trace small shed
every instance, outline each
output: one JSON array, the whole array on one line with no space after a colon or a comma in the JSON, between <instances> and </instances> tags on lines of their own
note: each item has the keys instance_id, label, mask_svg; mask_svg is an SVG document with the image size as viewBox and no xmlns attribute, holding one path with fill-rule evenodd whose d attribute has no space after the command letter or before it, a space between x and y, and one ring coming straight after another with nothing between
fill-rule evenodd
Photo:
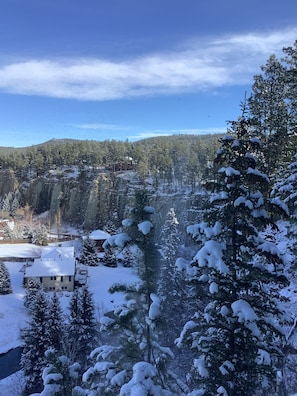
<instances>
[{"instance_id":1,"label":"small shed","mask_svg":"<svg viewBox=\"0 0 297 396\"><path fill-rule=\"evenodd\" d=\"M104 252L103 244L110 236L110 234L102 230L94 230L94 231L90 233L89 238L94 241L99 252Z\"/></svg>"},{"instance_id":2,"label":"small shed","mask_svg":"<svg viewBox=\"0 0 297 396\"><path fill-rule=\"evenodd\" d=\"M74 287L75 269L75 264L74 247L52 247L42 249L42 254L40 258L35 259L33 263L25 268L24 279L26 284L30 279L40 282L45 291L73 291Z\"/></svg>"}]
</instances>

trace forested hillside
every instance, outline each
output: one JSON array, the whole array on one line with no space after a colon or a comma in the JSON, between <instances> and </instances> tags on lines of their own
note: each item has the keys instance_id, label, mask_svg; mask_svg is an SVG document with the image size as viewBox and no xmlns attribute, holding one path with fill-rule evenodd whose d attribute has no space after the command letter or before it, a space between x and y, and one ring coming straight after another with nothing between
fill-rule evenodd
<instances>
[{"instance_id":1,"label":"forested hillside","mask_svg":"<svg viewBox=\"0 0 297 396\"><path fill-rule=\"evenodd\" d=\"M93 141L53 140L38 146L0 151L1 174L0 189L0 208L4 214L15 217L16 210L29 205L36 215L48 211L50 219L53 223L58 213L61 220L72 224L83 225L87 230L102 226L108 221L111 213L117 211L120 219L122 218L129 194L134 185L149 185L152 190L160 190L175 193L187 190L195 191L212 168L212 163L218 143L218 135L203 136L179 136L153 138L133 143L114 141Z\"/></svg>"}]
</instances>

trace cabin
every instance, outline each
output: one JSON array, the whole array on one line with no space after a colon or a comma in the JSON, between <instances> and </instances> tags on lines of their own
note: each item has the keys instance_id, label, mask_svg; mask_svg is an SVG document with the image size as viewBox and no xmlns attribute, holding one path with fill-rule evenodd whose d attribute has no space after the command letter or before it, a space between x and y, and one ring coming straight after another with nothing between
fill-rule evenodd
<instances>
[{"instance_id":1,"label":"cabin","mask_svg":"<svg viewBox=\"0 0 297 396\"><path fill-rule=\"evenodd\" d=\"M106 166L106 170L114 172L118 172L131 170L135 170L136 168L136 164L133 158L129 157L126 157L121 160L116 161L108 164Z\"/></svg>"},{"instance_id":2,"label":"cabin","mask_svg":"<svg viewBox=\"0 0 297 396\"><path fill-rule=\"evenodd\" d=\"M40 283L45 291L73 291L75 282L76 261L74 253L74 247L47 247L42 249L42 254L40 258L34 259L33 263L25 266L24 273L24 283L26 284L30 280L34 280Z\"/></svg>"},{"instance_id":3,"label":"cabin","mask_svg":"<svg viewBox=\"0 0 297 396\"><path fill-rule=\"evenodd\" d=\"M95 230L89 234L89 238L94 241L95 244L97 248L98 252L104 252L103 244L110 236L110 234L102 230Z\"/></svg>"}]
</instances>

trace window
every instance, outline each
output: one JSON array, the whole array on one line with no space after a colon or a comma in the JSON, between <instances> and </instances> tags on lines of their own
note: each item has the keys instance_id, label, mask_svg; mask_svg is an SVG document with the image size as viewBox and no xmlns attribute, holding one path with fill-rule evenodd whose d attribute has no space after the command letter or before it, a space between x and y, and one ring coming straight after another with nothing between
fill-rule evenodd
<instances>
[{"instance_id":1,"label":"window","mask_svg":"<svg viewBox=\"0 0 297 396\"><path fill-rule=\"evenodd\" d=\"M69 276L69 280L70 282L72 277L70 276Z\"/></svg>"},{"instance_id":2,"label":"window","mask_svg":"<svg viewBox=\"0 0 297 396\"><path fill-rule=\"evenodd\" d=\"M61 282L63 282L63 276L61 276Z\"/></svg>"},{"instance_id":3,"label":"window","mask_svg":"<svg viewBox=\"0 0 297 396\"><path fill-rule=\"evenodd\" d=\"M40 283L43 283L43 279L44 278L40 277Z\"/></svg>"},{"instance_id":4,"label":"window","mask_svg":"<svg viewBox=\"0 0 297 396\"><path fill-rule=\"evenodd\" d=\"M52 280L56 280L56 276L52 276L51 279Z\"/></svg>"}]
</instances>

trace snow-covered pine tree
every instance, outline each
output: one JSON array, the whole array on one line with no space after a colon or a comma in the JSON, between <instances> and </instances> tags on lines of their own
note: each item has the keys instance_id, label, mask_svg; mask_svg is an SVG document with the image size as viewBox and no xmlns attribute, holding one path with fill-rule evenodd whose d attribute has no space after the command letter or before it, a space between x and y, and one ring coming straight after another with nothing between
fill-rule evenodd
<instances>
[{"instance_id":1,"label":"snow-covered pine tree","mask_svg":"<svg viewBox=\"0 0 297 396\"><path fill-rule=\"evenodd\" d=\"M122 263L123 267L133 267L134 263L133 252L131 250L131 246L128 246L124 248L122 252Z\"/></svg>"},{"instance_id":2,"label":"snow-covered pine tree","mask_svg":"<svg viewBox=\"0 0 297 396\"><path fill-rule=\"evenodd\" d=\"M109 245L107 245L104 249L104 255L103 262L105 266L110 267L117 267L117 260L115 255L113 251L113 248Z\"/></svg>"},{"instance_id":3,"label":"snow-covered pine tree","mask_svg":"<svg viewBox=\"0 0 297 396\"><path fill-rule=\"evenodd\" d=\"M82 322L81 315L81 311L79 293L79 289L77 288L73 291L69 306L69 322L66 327L66 331L68 335L67 340L65 340L65 346L66 354L70 359L72 361L76 361L79 354L80 347L78 343L78 339L81 335L81 326Z\"/></svg>"},{"instance_id":4,"label":"snow-covered pine tree","mask_svg":"<svg viewBox=\"0 0 297 396\"><path fill-rule=\"evenodd\" d=\"M296 39L293 45L282 49L285 54L284 60L286 64L286 80L287 96L290 118L290 134L296 136L296 131L297 109L297 78L296 74L297 60L297 41Z\"/></svg>"},{"instance_id":5,"label":"snow-covered pine tree","mask_svg":"<svg viewBox=\"0 0 297 396\"><path fill-rule=\"evenodd\" d=\"M39 281L33 279L29 279L29 280L25 285L26 291L24 297L24 306L30 310L31 310L31 307L34 307L34 304L36 296L38 293L42 288L42 287Z\"/></svg>"},{"instance_id":6,"label":"snow-covered pine tree","mask_svg":"<svg viewBox=\"0 0 297 396\"><path fill-rule=\"evenodd\" d=\"M275 199L280 199L287 205L289 218L288 221L282 222L286 225L287 243L286 248L287 264L286 269L291 283L290 287L294 288L297 282L296 272L297 268L296 262L297 236L296 219L297 221L297 211L296 207L297 201L297 154L295 154L287 168L281 168L271 194ZM287 334L283 350L285 351L283 380L286 384L288 391L294 393L297 386L297 352L295 342L297 331L297 316L293 309L292 313L293 320L293 324ZM290 308L291 301L286 305ZM284 245L284 240L282 242Z\"/></svg>"},{"instance_id":7,"label":"snow-covered pine tree","mask_svg":"<svg viewBox=\"0 0 297 396\"><path fill-rule=\"evenodd\" d=\"M181 243L179 235L178 224L174 209L170 208L167 214L166 220L161 232L161 256L162 254L160 276L158 282L158 295L161 301L160 308L161 312L162 324L160 336L163 342L165 341L172 347L180 329L186 317L182 318L185 313L185 284L181 272L177 269L176 264L179 248Z\"/></svg>"},{"instance_id":8,"label":"snow-covered pine tree","mask_svg":"<svg viewBox=\"0 0 297 396\"><path fill-rule=\"evenodd\" d=\"M165 222L161 232L161 246L162 250L161 251L162 257L170 263L175 265L175 262L178 256L178 250L180 246L181 241L180 240L178 228L178 221L175 213L174 208L170 208L167 214Z\"/></svg>"},{"instance_id":9,"label":"snow-covered pine tree","mask_svg":"<svg viewBox=\"0 0 297 396\"><path fill-rule=\"evenodd\" d=\"M210 198L210 207L205 213L204 222L188 227L188 232L198 240L203 240L203 245L194 257L192 264L192 277L208 287L208 301L202 313L198 312L185 325L179 341L191 339L191 347L198 352L193 364L196 377L196 390L203 389L207 395L250 396L265 392L262 387L270 394L274 394L276 387L276 374L278 366L278 360L282 355L283 327L287 319L279 301L281 288L288 284L283 272L283 260L275 244L262 236L261 232L268 224L277 229L269 216L273 204L280 211L281 205L268 199L269 180L266 174L262 173L257 153L261 148L261 144L244 113L237 122L232 123L232 129L221 141L222 147L217 151L216 162L218 169L217 182L213 184L213 193Z\"/></svg>"},{"instance_id":10,"label":"snow-covered pine tree","mask_svg":"<svg viewBox=\"0 0 297 396\"><path fill-rule=\"evenodd\" d=\"M59 298L56 292L54 292L50 301L49 308L48 329L49 337L49 341L50 347L55 349L56 351L61 352L63 349L63 339L65 336L65 325L62 310L60 303Z\"/></svg>"},{"instance_id":11,"label":"snow-covered pine tree","mask_svg":"<svg viewBox=\"0 0 297 396\"><path fill-rule=\"evenodd\" d=\"M117 233L117 229L113 221L112 220L108 220L106 224L104 225L103 230L109 234L110 235L116 235Z\"/></svg>"},{"instance_id":12,"label":"snow-covered pine tree","mask_svg":"<svg viewBox=\"0 0 297 396\"><path fill-rule=\"evenodd\" d=\"M3 239L6 240L11 240L15 238L15 234L13 230L8 224L4 229L3 232Z\"/></svg>"},{"instance_id":13,"label":"snow-covered pine tree","mask_svg":"<svg viewBox=\"0 0 297 396\"><path fill-rule=\"evenodd\" d=\"M2 261L0 261L0 294L8 294L12 293L12 290L10 277L8 269Z\"/></svg>"},{"instance_id":14,"label":"snow-covered pine tree","mask_svg":"<svg viewBox=\"0 0 297 396\"><path fill-rule=\"evenodd\" d=\"M31 316L28 325L22 332L22 337L24 346L21 358L21 366L23 371L25 382L25 395L29 395L32 393L41 391L43 382L42 377L43 370L46 365L45 352L49 347L48 320L48 302L47 297L44 291L40 290L37 294L32 307L31 308Z\"/></svg>"},{"instance_id":15,"label":"snow-covered pine tree","mask_svg":"<svg viewBox=\"0 0 297 396\"><path fill-rule=\"evenodd\" d=\"M85 265L92 266L98 266L99 262L96 246L94 241L88 237L83 241L82 252L80 258L80 262Z\"/></svg>"},{"instance_id":16,"label":"snow-covered pine tree","mask_svg":"<svg viewBox=\"0 0 297 396\"><path fill-rule=\"evenodd\" d=\"M95 306L92 295L87 286L84 286L80 292L81 321L81 335L77 340L79 344L80 355L79 361L83 369L86 367L87 361L90 353L98 342L98 323L95 317Z\"/></svg>"},{"instance_id":17,"label":"snow-covered pine tree","mask_svg":"<svg viewBox=\"0 0 297 396\"><path fill-rule=\"evenodd\" d=\"M45 356L47 364L43 371L42 377L43 381L43 389L41 393L36 393L33 395L48 396L65 396L74 395L73 390L76 386L80 379L80 365L76 362L72 364L68 357L58 352L54 349L50 348L45 352Z\"/></svg>"},{"instance_id":18,"label":"snow-covered pine tree","mask_svg":"<svg viewBox=\"0 0 297 396\"><path fill-rule=\"evenodd\" d=\"M153 208L147 205L147 198L144 191L138 191L135 198L135 205L131 211L131 218L123 221L124 226L130 226L130 238L137 244L138 252L138 268L139 282L131 284L117 284L111 287L110 292L122 292L125 296L125 302L116 306L112 315L101 318L101 329L109 335L110 344L101 345L92 352L91 356L95 361L94 366L87 370L83 377L84 385L100 394L115 396L120 394L127 395L136 394L134 386L138 389L142 389L140 375L133 376L137 367L151 367L150 378L147 382L150 386L143 395L182 395L184 388L178 379L167 371L167 361L174 356L170 349L159 344L157 337L156 327L159 320L160 301L156 294L156 280L158 273L155 247L151 233L153 227L150 218L153 213ZM154 388L159 393L151 393Z\"/></svg>"},{"instance_id":19,"label":"snow-covered pine tree","mask_svg":"<svg viewBox=\"0 0 297 396\"><path fill-rule=\"evenodd\" d=\"M297 201L297 154L295 154L291 162L285 169L281 168L273 189L271 195L274 197L279 198L286 204L288 208L288 212L287 214L291 216L291 219L297 219L297 211L296 207Z\"/></svg>"},{"instance_id":20,"label":"snow-covered pine tree","mask_svg":"<svg viewBox=\"0 0 297 396\"><path fill-rule=\"evenodd\" d=\"M70 312L69 323L67 327L67 331L68 339L66 343L66 353L70 360L79 362L84 369L85 367L88 356L96 344L97 324L95 318L95 308L92 296L87 287L86 286L81 289L74 289L70 303Z\"/></svg>"},{"instance_id":21,"label":"snow-covered pine tree","mask_svg":"<svg viewBox=\"0 0 297 396\"><path fill-rule=\"evenodd\" d=\"M48 231L44 224L40 227L34 231L32 242L33 243L39 246L47 246L48 244Z\"/></svg>"},{"instance_id":22,"label":"snow-covered pine tree","mask_svg":"<svg viewBox=\"0 0 297 396\"><path fill-rule=\"evenodd\" d=\"M265 159L266 168L269 173L276 171L281 163L288 154L289 124L289 112L287 99L286 70L282 63L277 59L275 55L270 56L265 65L261 67L262 74L259 74L254 77L254 82L249 100L249 108L253 124L257 129L258 137L262 136L263 145L262 149Z\"/></svg>"}]
</instances>

